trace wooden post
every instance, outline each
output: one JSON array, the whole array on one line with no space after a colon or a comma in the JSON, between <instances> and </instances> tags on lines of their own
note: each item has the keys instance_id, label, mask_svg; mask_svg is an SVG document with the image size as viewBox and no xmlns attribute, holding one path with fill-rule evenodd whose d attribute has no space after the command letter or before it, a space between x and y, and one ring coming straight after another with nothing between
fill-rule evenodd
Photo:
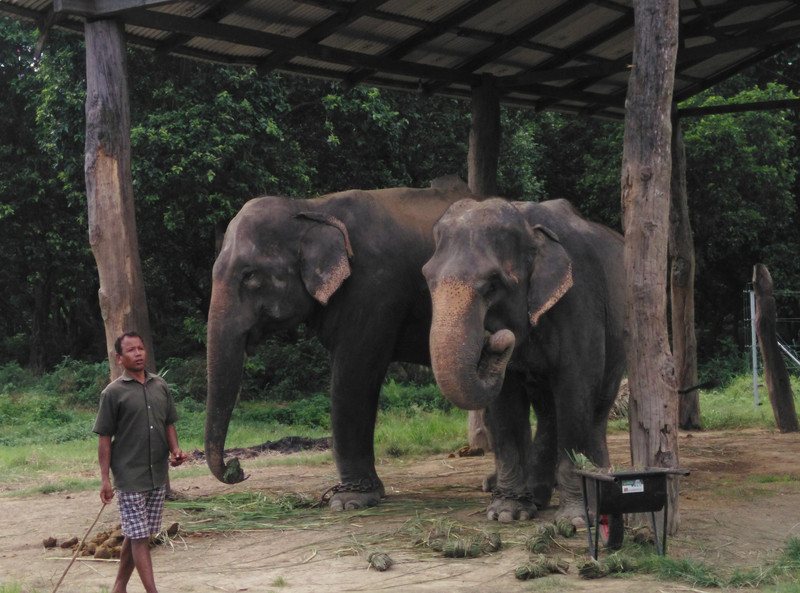
<instances>
[{"instance_id":1,"label":"wooden post","mask_svg":"<svg viewBox=\"0 0 800 593\"><path fill-rule=\"evenodd\" d=\"M778 345L776 330L776 307L773 292L773 281L767 267L757 263L754 267L753 280L756 308L755 325L764 365L764 374L771 404L778 429L783 433L800 431L800 427L795 409L789 374Z\"/></svg>"},{"instance_id":2,"label":"wooden post","mask_svg":"<svg viewBox=\"0 0 800 593\"><path fill-rule=\"evenodd\" d=\"M500 140L501 139L499 95L491 75L483 76L483 84L472 89L472 116L469 140L468 165L468 184L471 191L478 196L491 196L497 193L497 176Z\"/></svg>"},{"instance_id":3,"label":"wooden post","mask_svg":"<svg viewBox=\"0 0 800 593\"><path fill-rule=\"evenodd\" d=\"M634 3L634 33L633 64L627 91L621 187L625 238L624 263L626 271L626 312L624 333L631 395L629 411L632 463L637 467L674 468L678 466L677 416L678 404L674 362L670 350L666 319L667 293L667 253L669 226L671 162L671 108L678 37L678 0L640 0ZM679 522L677 481L670 479L668 489L670 533L675 533Z\"/></svg>"},{"instance_id":4,"label":"wooden post","mask_svg":"<svg viewBox=\"0 0 800 593\"><path fill-rule=\"evenodd\" d=\"M469 141L468 166L468 183L470 191L477 196L483 197L495 195L497 190L497 173L501 133L500 124L500 108L499 95L491 75L483 77L482 85L472 89L472 117ZM483 410L468 412L468 443L471 448L491 451L490 437L485 422L485 414Z\"/></svg>"},{"instance_id":5,"label":"wooden post","mask_svg":"<svg viewBox=\"0 0 800 593\"><path fill-rule=\"evenodd\" d=\"M123 331L137 331L142 337L148 352L148 371L155 368L150 327L137 241L131 170L130 125L125 36L123 25L112 20L89 20L85 26L87 95L86 115L85 177L87 190L89 239L97 264L100 283L99 298L105 330L111 378L121 373L115 360L113 343Z\"/></svg>"},{"instance_id":6,"label":"wooden post","mask_svg":"<svg viewBox=\"0 0 800 593\"><path fill-rule=\"evenodd\" d=\"M697 430L702 428L699 403L697 363L697 350L695 330L694 295L695 262L692 231L689 219L688 198L686 187L686 156L680 120L676 116L677 109L673 105L671 201L669 235L669 252L671 260L671 313L674 357L679 391L679 427L686 430Z\"/></svg>"}]
</instances>

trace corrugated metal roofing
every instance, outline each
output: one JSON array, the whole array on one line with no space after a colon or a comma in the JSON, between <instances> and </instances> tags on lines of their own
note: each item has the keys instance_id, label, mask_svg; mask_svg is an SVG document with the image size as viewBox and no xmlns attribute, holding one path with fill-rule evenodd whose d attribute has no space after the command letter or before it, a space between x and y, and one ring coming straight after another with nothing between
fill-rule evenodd
<instances>
[{"instance_id":1,"label":"corrugated metal roofing","mask_svg":"<svg viewBox=\"0 0 800 593\"><path fill-rule=\"evenodd\" d=\"M530 108L559 110L613 118L622 118L633 39L633 0L69 0L0 0L0 13L35 21L44 29L49 24L81 32L85 18L117 18L124 22L130 43L188 57L341 80L349 84L367 84L469 98L471 87L487 75L493 76L506 104ZM681 0L679 49L674 96L680 101L751 65L800 41L800 3L792 0Z\"/></svg>"}]
</instances>

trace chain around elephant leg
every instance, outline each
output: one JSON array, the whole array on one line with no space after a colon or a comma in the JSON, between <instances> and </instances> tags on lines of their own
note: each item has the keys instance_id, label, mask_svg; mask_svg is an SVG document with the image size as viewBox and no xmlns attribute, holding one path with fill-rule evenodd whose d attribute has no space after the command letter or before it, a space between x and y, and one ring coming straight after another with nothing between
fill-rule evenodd
<instances>
[{"instance_id":1,"label":"chain around elephant leg","mask_svg":"<svg viewBox=\"0 0 800 593\"><path fill-rule=\"evenodd\" d=\"M487 510L487 518L490 520L496 520L503 523L507 523L519 520L522 521L532 519L537 515L538 509L532 493L513 493L494 489L492 499Z\"/></svg>"},{"instance_id":2,"label":"chain around elephant leg","mask_svg":"<svg viewBox=\"0 0 800 593\"><path fill-rule=\"evenodd\" d=\"M365 478L356 482L339 483L327 490L322 496L318 506L322 506L327 501L331 510L337 511L350 510L376 506L385 495L385 489L379 478Z\"/></svg>"}]
</instances>

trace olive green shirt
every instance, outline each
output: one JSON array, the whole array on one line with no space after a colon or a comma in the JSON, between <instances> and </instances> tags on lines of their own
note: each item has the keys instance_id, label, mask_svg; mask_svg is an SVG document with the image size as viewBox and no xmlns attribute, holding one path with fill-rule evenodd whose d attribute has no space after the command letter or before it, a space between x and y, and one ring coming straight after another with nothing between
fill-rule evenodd
<instances>
[{"instance_id":1,"label":"olive green shirt","mask_svg":"<svg viewBox=\"0 0 800 593\"><path fill-rule=\"evenodd\" d=\"M176 422L178 418L174 403L166 383L161 377L146 373L145 385L140 383L123 371L123 375L108 385L102 392L98 414L93 429L96 434L112 437L110 465L115 488L123 492L139 492L155 489L165 484L167 479L169 451L166 427Z\"/></svg>"}]
</instances>

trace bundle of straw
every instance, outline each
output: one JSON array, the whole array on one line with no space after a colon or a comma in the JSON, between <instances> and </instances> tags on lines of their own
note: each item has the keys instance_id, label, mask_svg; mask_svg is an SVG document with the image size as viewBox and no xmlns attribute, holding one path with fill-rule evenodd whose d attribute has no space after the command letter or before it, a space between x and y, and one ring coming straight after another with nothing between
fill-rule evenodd
<instances>
[{"instance_id":1,"label":"bundle of straw","mask_svg":"<svg viewBox=\"0 0 800 593\"><path fill-rule=\"evenodd\" d=\"M480 556L483 552L482 542L478 539L472 538L467 539L449 540L445 543L443 550L443 556L453 558L472 558Z\"/></svg>"},{"instance_id":2,"label":"bundle of straw","mask_svg":"<svg viewBox=\"0 0 800 593\"><path fill-rule=\"evenodd\" d=\"M558 534L566 538L570 538L576 535L578 529L571 522L565 519L560 519L557 523L555 528Z\"/></svg>"},{"instance_id":3,"label":"bundle of straw","mask_svg":"<svg viewBox=\"0 0 800 593\"><path fill-rule=\"evenodd\" d=\"M547 556L543 554L538 555L527 563L518 567L515 571L516 578L523 580L538 578L552 574L566 574L569 568L568 562Z\"/></svg>"},{"instance_id":4,"label":"bundle of straw","mask_svg":"<svg viewBox=\"0 0 800 593\"><path fill-rule=\"evenodd\" d=\"M619 554L612 554L601 561L590 559L579 565L578 571L580 576L588 579L601 578L611 574L617 574L629 572L635 572L638 568L637 563L632 559Z\"/></svg>"},{"instance_id":5,"label":"bundle of straw","mask_svg":"<svg viewBox=\"0 0 800 593\"><path fill-rule=\"evenodd\" d=\"M393 560L385 553L378 551L373 551L368 555L367 559L369 566L374 568L379 571L386 571L392 566Z\"/></svg>"},{"instance_id":6,"label":"bundle of straw","mask_svg":"<svg viewBox=\"0 0 800 593\"><path fill-rule=\"evenodd\" d=\"M502 547L502 542L501 537L499 533L491 533L485 535L483 539L482 548L484 553L491 553L499 551Z\"/></svg>"}]
</instances>

